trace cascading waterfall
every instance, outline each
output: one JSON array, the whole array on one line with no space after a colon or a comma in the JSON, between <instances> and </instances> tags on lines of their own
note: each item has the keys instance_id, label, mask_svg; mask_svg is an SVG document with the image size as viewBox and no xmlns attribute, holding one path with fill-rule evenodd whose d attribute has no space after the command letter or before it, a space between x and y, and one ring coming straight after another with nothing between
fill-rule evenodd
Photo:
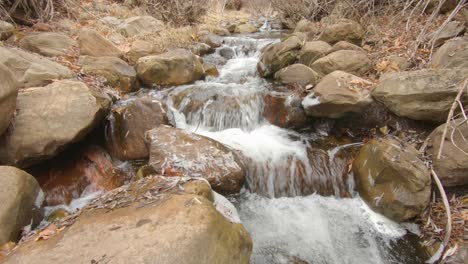
<instances>
[{"instance_id":1,"label":"cascading waterfall","mask_svg":"<svg viewBox=\"0 0 468 264\"><path fill-rule=\"evenodd\" d=\"M218 52L206 57L206 60L217 64L220 69L220 77L211 77L193 84L174 88L169 94L167 102L174 115L176 126L215 139L241 152L245 157L248 172L246 190L232 201L238 206L241 219L251 234L254 242L252 263L360 263L410 263L393 253L394 242L407 233L405 228L371 211L359 197L350 198L354 187L353 177L349 174L347 160L334 155L341 150L328 151L310 146L311 137L271 125L262 116L264 95L273 88L271 83L257 76L256 65L262 48L277 40L264 38L238 36L225 38L223 48L230 47L234 52L234 58L227 60L222 58ZM329 197L320 196L315 193L324 195Z\"/></svg>"}]
</instances>

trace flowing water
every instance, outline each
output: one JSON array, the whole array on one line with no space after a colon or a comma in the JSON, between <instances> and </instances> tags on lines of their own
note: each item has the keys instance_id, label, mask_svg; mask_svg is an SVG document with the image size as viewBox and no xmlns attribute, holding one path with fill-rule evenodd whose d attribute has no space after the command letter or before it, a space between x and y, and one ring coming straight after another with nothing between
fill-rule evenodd
<instances>
[{"instance_id":1,"label":"flowing water","mask_svg":"<svg viewBox=\"0 0 468 264\"><path fill-rule=\"evenodd\" d=\"M255 70L262 48L279 39L272 34L264 32L259 34L224 38L224 45L215 53L203 59L217 65L220 72L219 77L211 77L193 84L174 88L169 93L168 102L177 127L213 138L239 151L247 158L247 184L241 194L231 199L238 209L241 220L252 236L254 243L252 263L318 263L322 264L355 263L422 263L411 245L405 244L405 254L400 250L403 237L408 233L407 229L418 229L411 225L399 225L371 211L355 193L353 177L348 172L347 160L337 155L343 148L352 147L356 144L339 147L326 151L312 146L316 135L304 134L270 125L263 117L263 96L273 89L272 83L259 77ZM222 49L230 49L235 53L231 59L225 59L219 54Z\"/></svg>"}]
</instances>

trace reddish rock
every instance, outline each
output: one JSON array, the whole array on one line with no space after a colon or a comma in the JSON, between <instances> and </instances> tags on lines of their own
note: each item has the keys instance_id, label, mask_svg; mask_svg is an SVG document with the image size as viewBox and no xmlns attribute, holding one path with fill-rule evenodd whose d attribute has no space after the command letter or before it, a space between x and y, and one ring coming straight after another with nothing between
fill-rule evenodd
<instances>
[{"instance_id":1,"label":"reddish rock","mask_svg":"<svg viewBox=\"0 0 468 264\"><path fill-rule=\"evenodd\" d=\"M301 96L295 93L289 92L272 92L265 95L264 102L265 103L264 108L263 115L270 123L279 127L286 128L302 128L306 126L308 122L308 119L303 108L301 104L302 100Z\"/></svg>"}]
</instances>

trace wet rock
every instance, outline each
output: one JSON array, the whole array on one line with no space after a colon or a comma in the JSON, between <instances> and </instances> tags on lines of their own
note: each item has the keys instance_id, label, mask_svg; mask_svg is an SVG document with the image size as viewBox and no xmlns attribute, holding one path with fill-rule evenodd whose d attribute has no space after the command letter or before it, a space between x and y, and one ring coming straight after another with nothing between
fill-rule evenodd
<instances>
[{"instance_id":1,"label":"wet rock","mask_svg":"<svg viewBox=\"0 0 468 264\"><path fill-rule=\"evenodd\" d=\"M265 95L264 104L263 116L272 124L279 127L284 128L302 128L306 127L309 121L301 104L302 98L299 94L290 92L271 92Z\"/></svg>"},{"instance_id":2,"label":"wet rock","mask_svg":"<svg viewBox=\"0 0 468 264\"><path fill-rule=\"evenodd\" d=\"M190 47L190 51L196 55L200 56L204 56L215 52L215 49L211 48L208 44L202 43L195 43Z\"/></svg>"},{"instance_id":3,"label":"wet rock","mask_svg":"<svg viewBox=\"0 0 468 264\"><path fill-rule=\"evenodd\" d=\"M156 85L171 86L181 85L191 83L202 78L204 73L202 64L199 58L188 50L181 49L177 49L158 55L142 57L138 60L136 68L137 70L138 76L143 83L148 86Z\"/></svg>"},{"instance_id":4,"label":"wet rock","mask_svg":"<svg viewBox=\"0 0 468 264\"><path fill-rule=\"evenodd\" d=\"M123 160L145 159L150 155L144 139L145 132L161 125L165 125L170 124L166 115L166 106L159 100L147 97L138 98L114 107L109 115L106 127L106 145L111 154L116 157Z\"/></svg>"},{"instance_id":5,"label":"wet rock","mask_svg":"<svg viewBox=\"0 0 468 264\"><path fill-rule=\"evenodd\" d=\"M368 71L372 69L372 64L366 53L358 51L350 50L339 50L317 60L310 66L313 70L320 74L325 75L330 73L334 71L342 71L358 75L364 75Z\"/></svg>"},{"instance_id":6,"label":"wet rock","mask_svg":"<svg viewBox=\"0 0 468 264\"><path fill-rule=\"evenodd\" d=\"M357 179L357 185L360 194L366 202L371 208L393 220L400 222L409 220L421 214L429 203L431 188L431 180L429 170L419 158L419 152L411 146L407 144L393 139L388 138L384 139L374 139L365 144L359 152L353 163L353 170Z\"/></svg>"},{"instance_id":7,"label":"wet rock","mask_svg":"<svg viewBox=\"0 0 468 264\"><path fill-rule=\"evenodd\" d=\"M436 69L455 68L468 68L468 37L464 37L462 38L456 38L448 41L437 50L434 54L430 63L432 68Z\"/></svg>"},{"instance_id":8,"label":"wet rock","mask_svg":"<svg viewBox=\"0 0 468 264\"><path fill-rule=\"evenodd\" d=\"M327 42L321 41L313 41L309 42L306 42L304 46L302 48L298 56L298 62L308 66L310 67L313 63L314 62L320 58L326 55L331 51L332 47Z\"/></svg>"},{"instance_id":9,"label":"wet rock","mask_svg":"<svg viewBox=\"0 0 468 264\"><path fill-rule=\"evenodd\" d=\"M130 50L126 53L126 58L128 59L129 63L133 65L136 64L139 58L155 54L155 49L154 45L149 42L142 40L137 40L132 43Z\"/></svg>"},{"instance_id":10,"label":"wet rock","mask_svg":"<svg viewBox=\"0 0 468 264\"><path fill-rule=\"evenodd\" d=\"M350 43L346 41L340 41L336 43L335 43L330 51L330 53L341 50L351 50L363 52L367 52L364 49L354 44Z\"/></svg>"},{"instance_id":11,"label":"wet rock","mask_svg":"<svg viewBox=\"0 0 468 264\"><path fill-rule=\"evenodd\" d=\"M78 42L80 50L80 55L87 55L97 57L105 56L120 57L122 56L122 52L108 40L102 36L96 31L92 29L85 29L87 28L81 30L78 36Z\"/></svg>"},{"instance_id":12,"label":"wet rock","mask_svg":"<svg viewBox=\"0 0 468 264\"><path fill-rule=\"evenodd\" d=\"M234 31L234 33L246 34L247 33L254 33L258 31L258 28L255 26L251 24L239 24L241 25L237 25Z\"/></svg>"},{"instance_id":13,"label":"wet rock","mask_svg":"<svg viewBox=\"0 0 468 264\"><path fill-rule=\"evenodd\" d=\"M6 40L13 35L15 28L13 25L5 21L0 21L0 41L2 41Z\"/></svg>"},{"instance_id":14,"label":"wet rock","mask_svg":"<svg viewBox=\"0 0 468 264\"><path fill-rule=\"evenodd\" d=\"M0 76L2 77L2 81L0 83L0 135L2 135L8 127L16 109L16 103L19 85L16 81L11 71L4 65L0 64Z\"/></svg>"},{"instance_id":15,"label":"wet rock","mask_svg":"<svg viewBox=\"0 0 468 264\"><path fill-rule=\"evenodd\" d=\"M0 47L0 63L7 67L13 74L20 87L28 87L45 85L52 80L57 80L70 78L74 77L74 73L67 68L57 63L35 54L29 53L17 48L12 48Z\"/></svg>"},{"instance_id":16,"label":"wet rock","mask_svg":"<svg viewBox=\"0 0 468 264\"><path fill-rule=\"evenodd\" d=\"M206 76L218 77L219 76L219 72L216 66L212 64L204 63L203 65L204 71Z\"/></svg>"},{"instance_id":17,"label":"wet rock","mask_svg":"<svg viewBox=\"0 0 468 264\"><path fill-rule=\"evenodd\" d=\"M76 41L65 35L61 33L47 32L43 33L37 33L29 34L20 40L20 45L22 48L42 55L51 57L65 55L72 46L76 45Z\"/></svg>"},{"instance_id":18,"label":"wet rock","mask_svg":"<svg viewBox=\"0 0 468 264\"><path fill-rule=\"evenodd\" d=\"M60 157L46 164L41 168L34 170L34 174L43 190L45 194L45 201L47 206L53 206L63 204L68 205L73 199L77 199L85 192L89 194L95 192L101 191L105 192L114 189L123 185L133 178L133 172L131 168L126 167L120 161L113 161L107 152L103 149L97 146L89 146L82 149L68 152L66 157Z\"/></svg>"},{"instance_id":19,"label":"wet rock","mask_svg":"<svg viewBox=\"0 0 468 264\"><path fill-rule=\"evenodd\" d=\"M302 64L293 64L276 72L275 77L276 80L284 84L298 84L304 87L308 85L312 85L313 86L318 83L320 78L319 74L310 68Z\"/></svg>"},{"instance_id":20,"label":"wet rock","mask_svg":"<svg viewBox=\"0 0 468 264\"><path fill-rule=\"evenodd\" d=\"M310 94L305 97L302 104L308 116L318 117L339 118L350 112L360 113L373 102L370 96L370 90L372 83L356 76L342 71L335 71L323 77L323 78L314 88Z\"/></svg>"},{"instance_id":21,"label":"wet rock","mask_svg":"<svg viewBox=\"0 0 468 264\"><path fill-rule=\"evenodd\" d=\"M147 34L156 33L163 30L164 26L163 22L151 16L139 16L135 17L131 17L123 21L118 27L118 31L123 35L127 37L133 37L139 35L143 35Z\"/></svg>"},{"instance_id":22,"label":"wet rock","mask_svg":"<svg viewBox=\"0 0 468 264\"><path fill-rule=\"evenodd\" d=\"M407 117L411 119L428 121L438 123L445 121L450 108L454 100L458 90L458 85L468 73L467 69L450 69L445 70L421 70L409 72L392 73L388 73L382 76L380 82L372 92L372 96L377 100L383 103L388 108L397 115ZM463 98L463 100L468 100L468 98Z\"/></svg>"},{"instance_id":23,"label":"wet rock","mask_svg":"<svg viewBox=\"0 0 468 264\"><path fill-rule=\"evenodd\" d=\"M438 175L443 185L447 187L460 186L468 184L468 155L466 155L466 151L461 151L468 149L468 144L465 139L468 138L468 123L462 119L459 119L452 122L451 126L449 126L444 140L441 158L439 160L437 157L440 150L440 144L442 139L442 135L446 125L444 124L434 130L429 137L427 152L432 158L434 169Z\"/></svg>"},{"instance_id":24,"label":"wet rock","mask_svg":"<svg viewBox=\"0 0 468 264\"><path fill-rule=\"evenodd\" d=\"M385 57L377 64L376 68L378 71L386 73L391 72L398 72L407 70L411 65L409 61L405 58L395 55L391 55L386 57Z\"/></svg>"},{"instance_id":25,"label":"wet rock","mask_svg":"<svg viewBox=\"0 0 468 264\"><path fill-rule=\"evenodd\" d=\"M105 78L108 85L115 88L121 92L126 93L134 91L138 89L139 85L135 69L124 61L116 57L101 57L81 56L79 59L79 64L82 64L82 73L101 76Z\"/></svg>"},{"instance_id":26,"label":"wet rock","mask_svg":"<svg viewBox=\"0 0 468 264\"><path fill-rule=\"evenodd\" d=\"M0 139L0 161L4 164L26 167L55 156L67 145L81 139L98 124L103 117L106 109L109 105L109 101L101 95L91 90L83 83L75 81L61 80L44 87L35 87L21 90L18 95L17 104L17 113L8 131Z\"/></svg>"},{"instance_id":27,"label":"wet rock","mask_svg":"<svg viewBox=\"0 0 468 264\"><path fill-rule=\"evenodd\" d=\"M299 52L302 47L303 43L298 37L292 36L283 41L283 42L271 44L265 48L260 58L260 60L257 66L257 70L262 77L269 77L273 76L279 70L289 65L294 63Z\"/></svg>"},{"instance_id":28,"label":"wet rock","mask_svg":"<svg viewBox=\"0 0 468 264\"><path fill-rule=\"evenodd\" d=\"M221 56L227 60L228 60L232 59L235 55L235 51L231 48L229 47L226 47L219 49L219 52L220 56Z\"/></svg>"},{"instance_id":29,"label":"wet rock","mask_svg":"<svg viewBox=\"0 0 468 264\"><path fill-rule=\"evenodd\" d=\"M35 242L35 237L24 243L9 255L4 263L35 263L39 264L70 263L86 263L101 260L123 263L141 264L150 262L155 263L205 264L217 263L234 264L248 264L252 248L252 240L243 225L235 217L235 208L228 202L221 203L219 196L212 202L204 190L209 189L208 183L200 180L158 177L150 177L112 191L99 198L80 214L74 223L49 239ZM76 249L86 247L86 254ZM227 208L234 208L230 215ZM113 201L114 206L107 201Z\"/></svg>"},{"instance_id":30,"label":"wet rock","mask_svg":"<svg viewBox=\"0 0 468 264\"><path fill-rule=\"evenodd\" d=\"M167 126L161 126L147 132L146 137L150 151L150 156L149 163L159 174L171 176L180 176L201 177L207 180L215 191L222 193L235 193L239 192L245 180L246 171L242 162L234 151L212 139L192 133L188 131Z\"/></svg>"},{"instance_id":31,"label":"wet rock","mask_svg":"<svg viewBox=\"0 0 468 264\"><path fill-rule=\"evenodd\" d=\"M223 41L222 42L222 38L216 35L209 33L208 34L204 34L200 36L199 37L199 42L204 43L208 45L212 48L217 48L221 46Z\"/></svg>"},{"instance_id":32,"label":"wet rock","mask_svg":"<svg viewBox=\"0 0 468 264\"><path fill-rule=\"evenodd\" d=\"M446 41L453 38L463 34L466 31L465 24L461 22L457 21L451 21L443 28L441 32L437 33L438 32L435 32L427 36L428 41L429 40L434 39L433 43L435 47L441 46Z\"/></svg>"},{"instance_id":33,"label":"wet rock","mask_svg":"<svg viewBox=\"0 0 468 264\"><path fill-rule=\"evenodd\" d=\"M340 19L334 23L327 25L321 34L319 39L327 42L331 44L334 44L338 42L343 40L360 46L365 32L362 26L358 22L348 19Z\"/></svg>"},{"instance_id":34,"label":"wet rock","mask_svg":"<svg viewBox=\"0 0 468 264\"><path fill-rule=\"evenodd\" d=\"M306 19L301 19L297 24L295 30L294 28L294 32L301 32L306 34L307 35L307 39L310 40L314 39L315 35L316 35L319 33L319 29L316 23L310 21Z\"/></svg>"},{"instance_id":35,"label":"wet rock","mask_svg":"<svg viewBox=\"0 0 468 264\"><path fill-rule=\"evenodd\" d=\"M16 168L7 166L0 166L0 197L2 204L0 207L0 244L2 245L10 241L15 242L18 240L22 228L31 224L34 215L42 205L42 192L35 178L26 172Z\"/></svg>"}]
</instances>

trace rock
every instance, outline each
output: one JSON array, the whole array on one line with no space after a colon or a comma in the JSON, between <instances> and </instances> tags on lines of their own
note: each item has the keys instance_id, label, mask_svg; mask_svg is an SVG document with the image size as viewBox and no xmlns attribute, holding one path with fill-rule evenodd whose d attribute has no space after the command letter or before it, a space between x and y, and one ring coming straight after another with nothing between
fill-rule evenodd
<instances>
[{"instance_id":1,"label":"rock","mask_svg":"<svg viewBox=\"0 0 468 264\"><path fill-rule=\"evenodd\" d=\"M367 72L372 69L372 64L366 53L358 51L350 50L339 50L317 60L310 66L313 70L320 74L325 75L330 73L334 71L342 71L358 75L363 75Z\"/></svg>"},{"instance_id":2,"label":"rock","mask_svg":"<svg viewBox=\"0 0 468 264\"><path fill-rule=\"evenodd\" d=\"M432 158L434 169L438 175L443 185L447 187L460 186L468 184L468 155L462 151L468 149L468 144L465 140L468 136L468 123L462 119L458 119L450 125L448 128L443 145L442 154L440 159L436 158L440 150L440 146L442 135L446 125L444 124L436 128L429 137L427 152ZM453 134L453 143L451 138Z\"/></svg>"},{"instance_id":3,"label":"rock","mask_svg":"<svg viewBox=\"0 0 468 264\"><path fill-rule=\"evenodd\" d=\"M0 76L2 77L2 81L0 83L0 136L4 133L8 127L16 109L16 103L19 85L16 81L13 75L9 69L5 65L0 64Z\"/></svg>"},{"instance_id":4,"label":"rock","mask_svg":"<svg viewBox=\"0 0 468 264\"><path fill-rule=\"evenodd\" d=\"M53 30L52 26L49 24L44 23L40 22L35 23L32 27L35 31L45 32L49 32Z\"/></svg>"},{"instance_id":5,"label":"rock","mask_svg":"<svg viewBox=\"0 0 468 264\"><path fill-rule=\"evenodd\" d=\"M126 58L128 59L129 63L133 65L136 64L139 58L155 54L155 49L154 45L149 42L142 40L137 40L132 43L130 50L126 53Z\"/></svg>"},{"instance_id":6,"label":"rock","mask_svg":"<svg viewBox=\"0 0 468 264\"><path fill-rule=\"evenodd\" d=\"M100 21L106 25L112 28L115 28L119 26L123 21L120 19L116 17L111 16L107 16L100 19L98 20Z\"/></svg>"},{"instance_id":7,"label":"rock","mask_svg":"<svg viewBox=\"0 0 468 264\"><path fill-rule=\"evenodd\" d=\"M319 29L317 25L313 22L310 21L306 19L301 19L297 24L295 30L294 28L294 32L302 32L306 34L307 36L307 40L311 40L319 33Z\"/></svg>"},{"instance_id":8,"label":"rock","mask_svg":"<svg viewBox=\"0 0 468 264\"><path fill-rule=\"evenodd\" d=\"M166 86L173 86L191 83L202 78L204 73L202 64L199 58L188 50L180 49L177 49L158 55L142 57L138 60L136 68L140 80L147 86L157 85Z\"/></svg>"},{"instance_id":9,"label":"rock","mask_svg":"<svg viewBox=\"0 0 468 264\"><path fill-rule=\"evenodd\" d=\"M107 119L106 128L106 146L112 155L122 160L146 159L150 155L146 145L144 136L145 132L161 125L165 125L170 124L166 115L167 106L158 100L148 97L144 97L128 101L114 107Z\"/></svg>"},{"instance_id":10,"label":"rock","mask_svg":"<svg viewBox=\"0 0 468 264\"><path fill-rule=\"evenodd\" d=\"M290 92L270 92L265 95L264 104L263 116L272 124L279 127L284 128L293 128L298 129L303 128L307 126L309 122L308 118L301 104L302 98L298 93Z\"/></svg>"},{"instance_id":11,"label":"rock","mask_svg":"<svg viewBox=\"0 0 468 264\"><path fill-rule=\"evenodd\" d=\"M299 53L298 58L298 62L302 64L306 65L310 67L316 60L330 53L332 46L327 43L328 42L320 41L313 41L309 42L306 42Z\"/></svg>"},{"instance_id":12,"label":"rock","mask_svg":"<svg viewBox=\"0 0 468 264\"><path fill-rule=\"evenodd\" d=\"M126 44L126 38L119 33L115 32L111 32L108 36L107 34L107 39L113 43L113 44L118 45Z\"/></svg>"},{"instance_id":13,"label":"rock","mask_svg":"<svg viewBox=\"0 0 468 264\"><path fill-rule=\"evenodd\" d=\"M234 33L236 29L238 24L234 23L229 23L231 24L228 24L226 28L229 32L230 33Z\"/></svg>"},{"instance_id":14,"label":"rock","mask_svg":"<svg viewBox=\"0 0 468 264\"><path fill-rule=\"evenodd\" d=\"M164 27L164 23L161 21L151 16L139 16L135 17L131 17L123 21L118 27L118 31L123 35L127 37L133 37L138 35L142 35L156 33L161 31Z\"/></svg>"},{"instance_id":15,"label":"rock","mask_svg":"<svg viewBox=\"0 0 468 264\"><path fill-rule=\"evenodd\" d=\"M247 33L254 33L258 31L258 28L255 26L251 24L241 24L236 26L234 33L246 34Z\"/></svg>"},{"instance_id":16,"label":"rock","mask_svg":"<svg viewBox=\"0 0 468 264\"><path fill-rule=\"evenodd\" d=\"M229 36L231 33L228 29L221 26L215 26L217 27L212 27L210 28L212 33L219 36Z\"/></svg>"},{"instance_id":17,"label":"rock","mask_svg":"<svg viewBox=\"0 0 468 264\"><path fill-rule=\"evenodd\" d=\"M418 157L420 153L410 145L390 138L384 139L374 139L365 144L358 153L353 163L353 170L356 177L358 189L361 196L371 208L389 218L398 222L406 221L418 216L422 213L429 203L431 190L431 180L429 171L422 161Z\"/></svg>"},{"instance_id":18,"label":"rock","mask_svg":"<svg viewBox=\"0 0 468 264\"><path fill-rule=\"evenodd\" d=\"M210 47L208 44L202 43L195 43L190 47L190 51L196 55L201 56L203 56L214 53L215 51L215 49Z\"/></svg>"},{"instance_id":19,"label":"rock","mask_svg":"<svg viewBox=\"0 0 468 264\"><path fill-rule=\"evenodd\" d=\"M461 22L457 21L451 21L443 28L441 32L437 33L438 32L431 33L433 34L428 35L427 39L429 40L434 39L434 43L433 41L435 47L441 46L446 41L453 38L463 34L466 31L465 24Z\"/></svg>"},{"instance_id":20,"label":"rock","mask_svg":"<svg viewBox=\"0 0 468 264\"><path fill-rule=\"evenodd\" d=\"M338 42L343 40L360 46L365 32L361 25L357 22L349 19L340 19L335 23L327 25L319 37L319 40L322 40L331 44L334 44Z\"/></svg>"},{"instance_id":21,"label":"rock","mask_svg":"<svg viewBox=\"0 0 468 264\"><path fill-rule=\"evenodd\" d=\"M468 69L432 70L427 69L409 72L392 73L388 73L382 76L378 85L372 92L372 96L377 100L381 102L394 113L401 116L416 120L421 120L439 123L445 121L449 111L458 91L458 83L462 82L468 73ZM462 98L465 102L468 98Z\"/></svg>"},{"instance_id":22,"label":"rock","mask_svg":"<svg viewBox=\"0 0 468 264\"><path fill-rule=\"evenodd\" d=\"M206 63L203 64L204 71L206 76L218 77L219 76L219 72L216 66L212 64Z\"/></svg>"},{"instance_id":23,"label":"rock","mask_svg":"<svg viewBox=\"0 0 468 264\"><path fill-rule=\"evenodd\" d=\"M214 263L237 264L248 264L252 248L252 239L238 219L235 208L225 198L216 194L213 203L213 195L206 181L193 179L156 177L149 177L122 187L108 193L99 198L80 214L74 223L49 239L36 242L34 237L20 246L9 255L4 263L35 263L39 264L78 263L88 263L92 260L111 260L116 263L133 263L137 264L150 263L209 264ZM116 206L108 203L106 199L120 202ZM86 248L85 254L81 251L76 248ZM64 221L55 224L60 226Z\"/></svg>"},{"instance_id":24,"label":"rock","mask_svg":"<svg viewBox=\"0 0 468 264\"><path fill-rule=\"evenodd\" d=\"M275 77L276 80L284 84L293 84L295 83L305 87L308 85L312 85L313 86L318 83L320 78L319 74L314 71L310 68L302 64L293 64L276 72Z\"/></svg>"},{"instance_id":25,"label":"rock","mask_svg":"<svg viewBox=\"0 0 468 264\"><path fill-rule=\"evenodd\" d=\"M280 15L279 19L280 19L282 25L282 29L287 29L294 30L296 28L297 24L297 20L293 19L293 18L285 16L286 15Z\"/></svg>"},{"instance_id":26,"label":"rock","mask_svg":"<svg viewBox=\"0 0 468 264\"><path fill-rule=\"evenodd\" d=\"M0 187L1 185L0 197L2 204L0 207L0 244L2 245L10 241L15 242L18 240L22 228L31 224L32 223L34 214L37 213L42 204L43 199L42 192L35 178L26 172L16 168L7 166L0 166Z\"/></svg>"},{"instance_id":27,"label":"rock","mask_svg":"<svg viewBox=\"0 0 468 264\"><path fill-rule=\"evenodd\" d=\"M435 69L456 68L468 68L468 36L463 38L456 38L448 41L436 51L430 63L431 67Z\"/></svg>"},{"instance_id":28,"label":"rock","mask_svg":"<svg viewBox=\"0 0 468 264\"><path fill-rule=\"evenodd\" d=\"M18 111L10 128L0 139L0 162L4 164L26 167L55 156L67 145L81 139L98 124L104 115L105 108L109 106L109 101L92 91L83 83L75 81L61 80L44 87L35 87L21 90L18 95L17 104Z\"/></svg>"},{"instance_id":29,"label":"rock","mask_svg":"<svg viewBox=\"0 0 468 264\"><path fill-rule=\"evenodd\" d=\"M208 45L212 48L217 48L221 46L223 41L222 38L216 35L209 33L208 34L204 34L200 36L199 37L199 42L204 43Z\"/></svg>"},{"instance_id":30,"label":"rock","mask_svg":"<svg viewBox=\"0 0 468 264\"><path fill-rule=\"evenodd\" d=\"M411 65L409 61L406 58L400 57L396 55L389 55L391 56L384 57L376 66L377 71L385 73L392 72L398 72L407 70Z\"/></svg>"},{"instance_id":31,"label":"rock","mask_svg":"<svg viewBox=\"0 0 468 264\"><path fill-rule=\"evenodd\" d=\"M225 194L238 193L243 185L245 178L246 171L242 162L234 151L212 139L180 129L167 126L161 126L147 132L146 137L150 152L149 164L153 167L156 172L160 172L162 175L200 177L205 178L210 184L215 191Z\"/></svg>"},{"instance_id":32,"label":"rock","mask_svg":"<svg viewBox=\"0 0 468 264\"><path fill-rule=\"evenodd\" d=\"M222 47L224 48L220 48L218 52L219 52L219 55L227 60L228 60L232 59L235 55L235 50L230 47Z\"/></svg>"},{"instance_id":33,"label":"rock","mask_svg":"<svg viewBox=\"0 0 468 264\"><path fill-rule=\"evenodd\" d=\"M0 21L0 41L2 41L6 40L13 35L15 28L13 25L5 21Z\"/></svg>"},{"instance_id":34,"label":"rock","mask_svg":"<svg viewBox=\"0 0 468 264\"><path fill-rule=\"evenodd\" d=\"M85 192L88 194L100 191L105 192L122 186L133 178L133 172L132 168L126 168L123 163L113 160L105 150L97 146L87 146L87 147L67 153L66 157L63 156L49 162L47 166L34 170L34 174L43 190L45 194L45 201L47 206L54 206L63 204L69 205L72 200L81 197Z\"/></svg>"},{"instance_id":35,"label":"rock","mask_svg":"<svg viewBox=\"0 0 468 264\"><path fill-rule=\"evenodd\" d=\"M67 68L57 63L35 54L29 53L17 48L8 48L0 46L0 63L6 66L13 74L20 87L40 86L45 85L53 80L70 78L74 77L74 73Z\"/></svg>"},{"instance_id":36,"label":"rock","mask_svg":"<svg viewBox=\"0 0 468 264\"><path fill-rule=\"evenodd\" d=\"M116 57L101 57L81 56L79 59L79 64L82 64L82 73L101 76L105 78L108 85L113 87L117 89L121 92L126 93L134 91L138 89L139 85L135 69L124 61Z\"/></svg>"},{"instance_id":37,"label":"rock","mask_svg":"<svg viewBox=\"0 0 468 264\"><path fill-rule=\"evenodd\" d=\"M43 33L36 33L27 35L21 39L20 44L21 48L46 56L58 56L65 55L72 46L76 45L76 41L65 35L61 33L47 32Z\"/></svg>"},{"instance_id":38,"label":"rock","mask_svg":"<svg viewBox=\"0 0 468 264\"><path fill-rule=\"evenodd\" d=\"M122 52L108 40L99 34L99 33L92 29L82 29L78 36L78 42L80 50L80 55L87 55L97 57L105 56L120 57L122 56Z\"/></svg>"},{"instance_id":39,"label":"rock","mask_svg":"<svg viewBox=\"0 0 468 264\"><path fill-rule=\"evenodd\" d=\"M297 36L293 36L288 38L284 41L279 43L275 43L270 45L265 48L263 52L257 65L257 69L259 73L262 77L272 77L279 70L289 65L294 63L299 52L302 47L303 43Z\"/></svg>"},{"instance_id":40,"label":"rock","mask_svg":"<svg viewBox=\"0 0 468 264\"><path fill-rule=\"evenodd\" d=\"M335 43L330 51L330 53L341 50L351 50L363 52L367 52L364 49L354 44L350 43L346 41L340 41L336 43Z\"/></svg>"},{"instance_id":41,"label":"rock","mask_svg":"<svg viewBox=\"0 0 468 264\"><path fill-rule=\"evenodd\" d=\"M372 103L372 99L370 96L370 91L372 83L356 76L342 71L335 71L323 77L323 78L314 88L310 94L305 97L302 103L306 113L310 116L316 117L339 118L350 112L359 113Z\"/></svg>"}]
</instances>

